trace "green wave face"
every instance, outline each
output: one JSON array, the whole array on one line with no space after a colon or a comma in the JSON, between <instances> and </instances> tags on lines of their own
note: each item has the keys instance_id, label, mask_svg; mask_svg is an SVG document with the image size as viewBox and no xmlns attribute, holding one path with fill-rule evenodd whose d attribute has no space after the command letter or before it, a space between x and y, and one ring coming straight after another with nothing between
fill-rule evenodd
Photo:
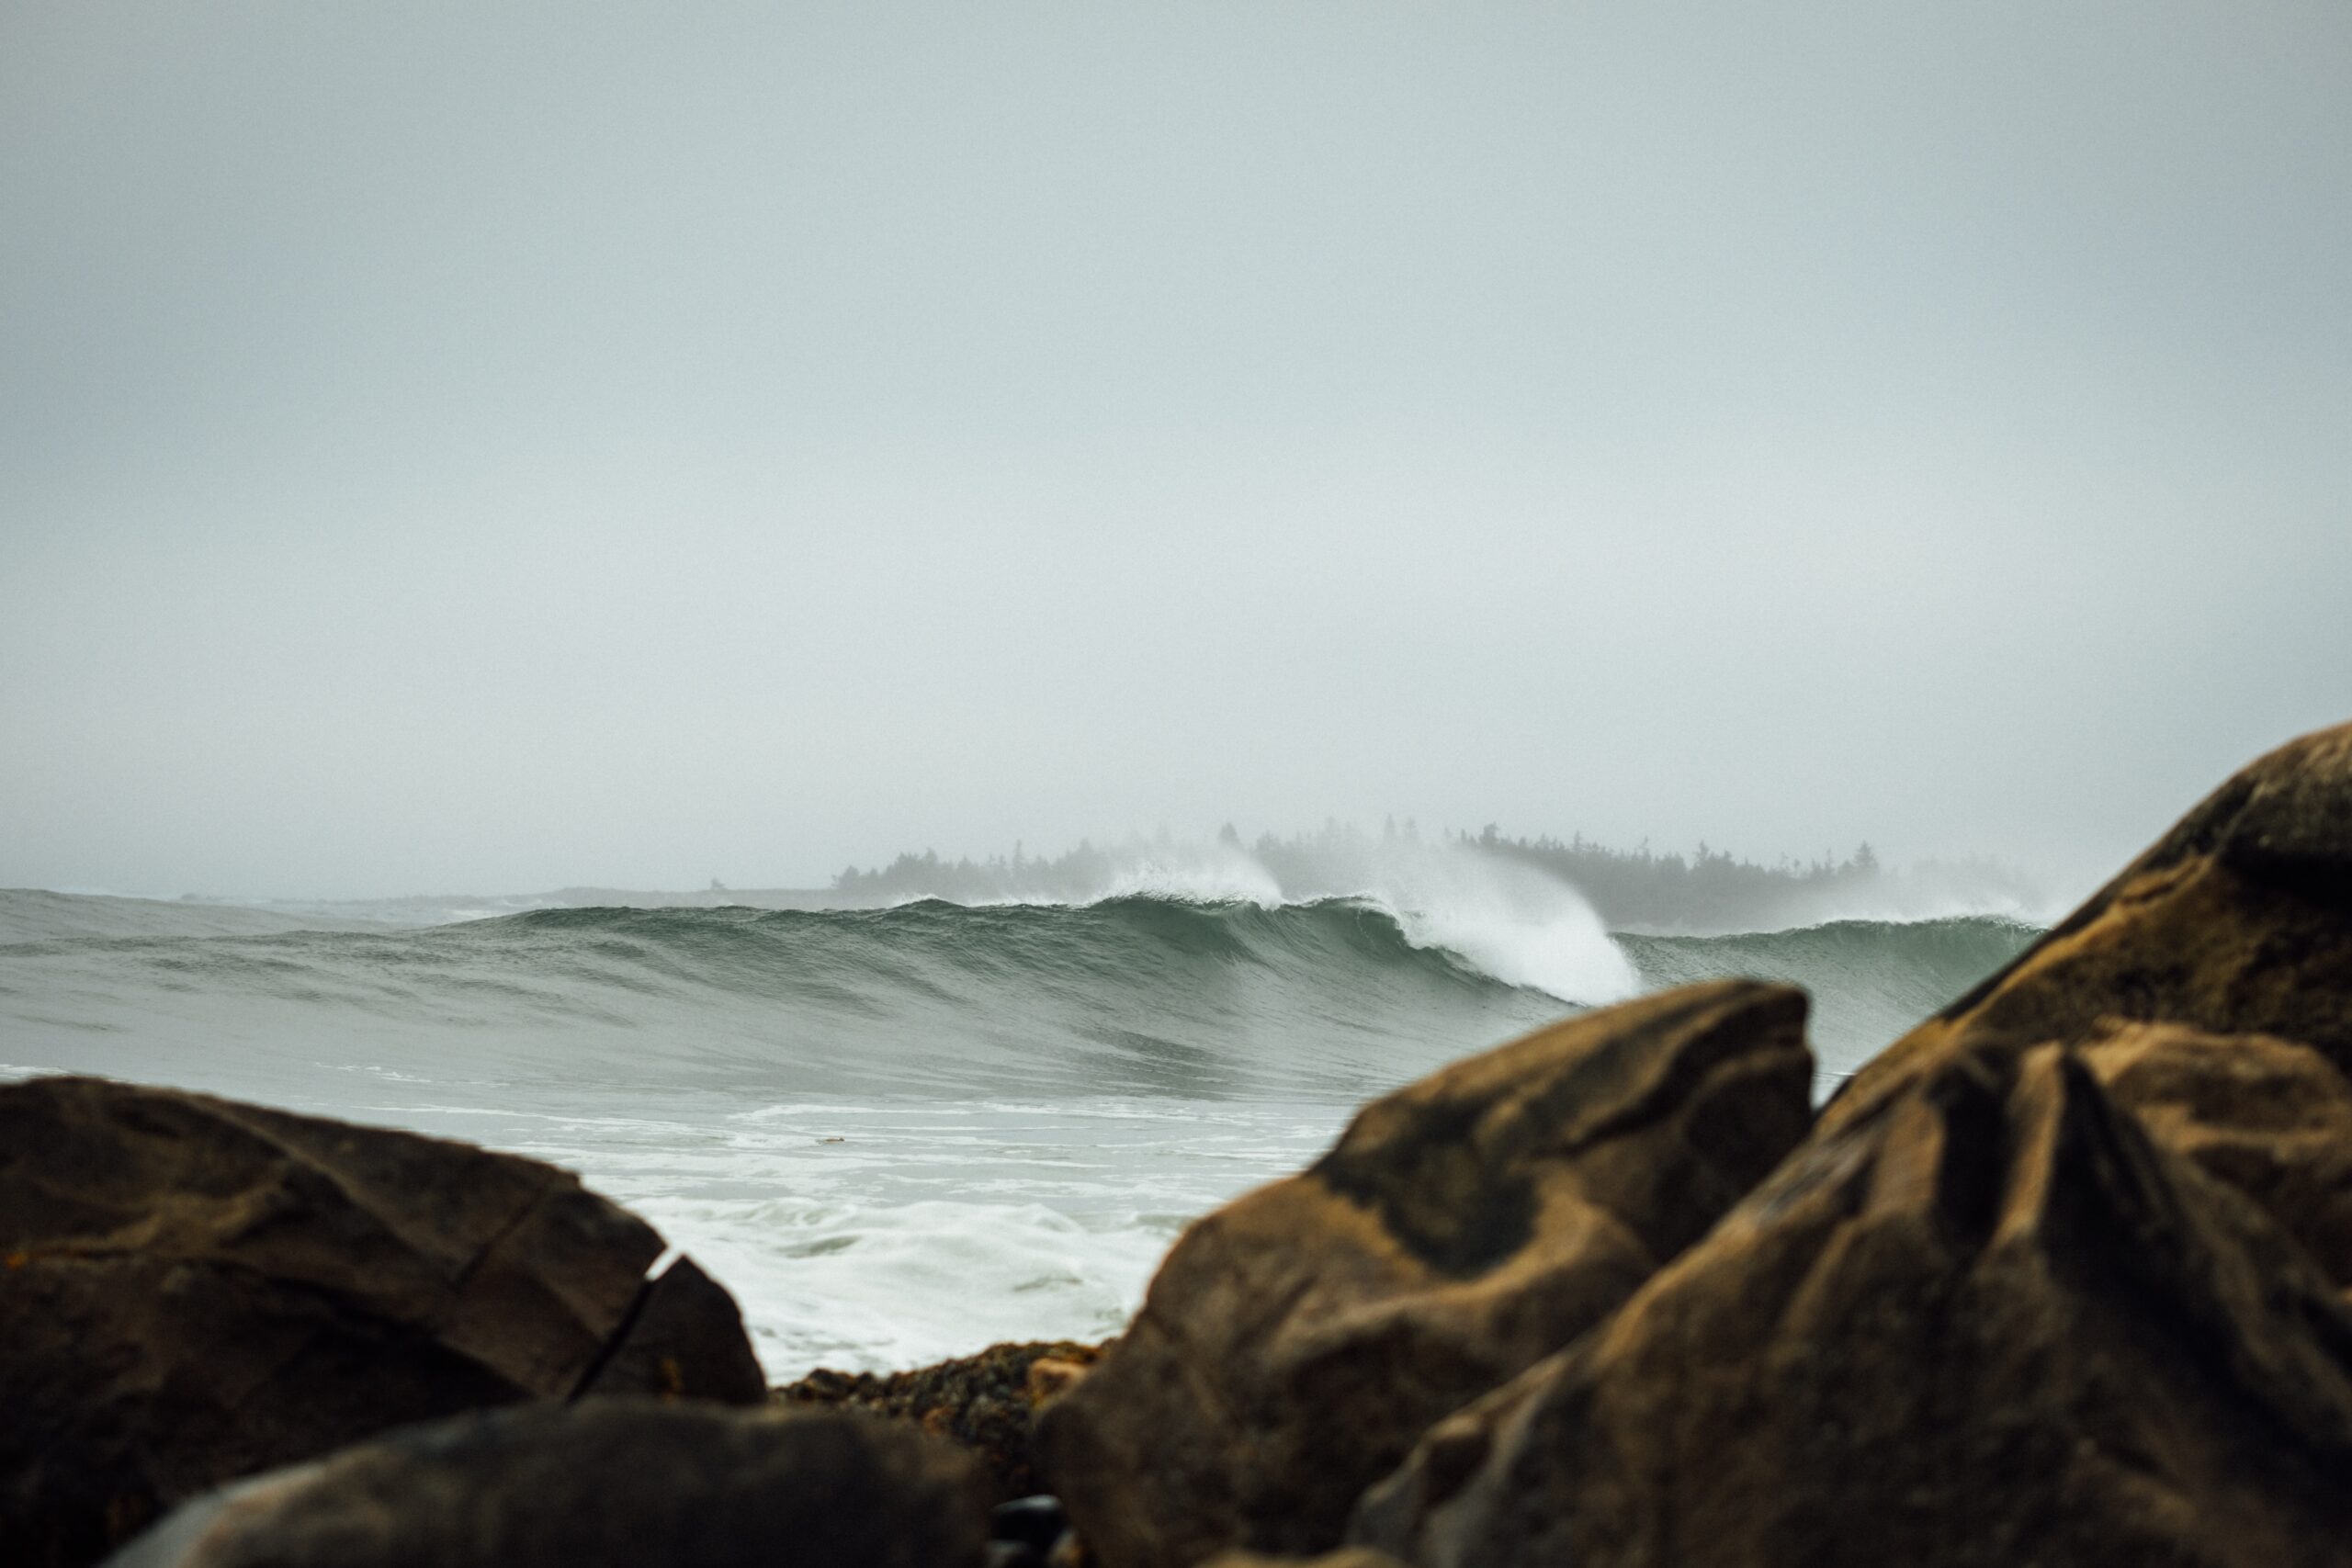
<instances>
[{"instance_id":1,"label":"green wave face","mask_svg":"<svg viewBox=\"0 0 2352 1568\"><path fill-rule=\"evenodd\" d=\"M1849 920L1781 931L1709 937L1620 935L1647 990L1736 974L1783 981L1803 987L1814 998L1809 1031L1824 1077L1833 1082L1849 1075L1877 1051L2014 958L2041 935L2040 928L1996 917L1977 916L1910 922Z\"/></svg>"},{"instance_id":2,"label":"green wave face","mask_svg":"<svg viewBox=\"0 0 2352 1568\"><path fill-rule=\"evenodd\" d=\"M1415 948L1386 912L1346 900L1272 908L1136 898L1078 907L919 904L870 911L564 908L413 931L294 933L259 937L85 940L0 945L0 1018L8 1019L7 1066L103 1071L164 1081L219 1083L229 1055L308 1063L346 1048L375 1060L410 1060L435 1077L467 1063L493 1080L649 1081L760 1094L1358 1098L1565 1011L1558 998L1494 982L1445 953Z\"/></svg>"},{"instance_id":3,"label":"green wave face","mask_svg":"<svg viewBox=\"0 0 2352 1568\"><path fill-rule=\"evenodd\" d=\"M1136 897L1081 906L915 904L872 910L565 908L422 930L185 937L93 936L0 943L0 1007L10 1068L63 1067L171 1081L262 1081L286 1063L329 1064L345 1052L499 1082L655 1083L750 1094L1360 1099L1573 1010L1571 999L1496 979L1380 906L1350 898L1270 907ZM1644 990L1736 974L1788 980L1813 993L1815 1046L1833 1078L2007 961L2036 935L2032 928L1985 917L1899 924L1857 920L1751 936L1616 936Z\"/></svg>"}]
</instances>

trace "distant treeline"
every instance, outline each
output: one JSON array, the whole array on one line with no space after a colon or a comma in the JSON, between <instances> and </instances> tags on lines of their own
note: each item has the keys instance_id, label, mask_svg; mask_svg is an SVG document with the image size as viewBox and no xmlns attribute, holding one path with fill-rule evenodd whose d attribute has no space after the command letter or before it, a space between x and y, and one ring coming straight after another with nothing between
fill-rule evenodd
<instances>
[{"instance_id":1,"label":"distant treeline","mask_svg":"<svg viewBox=\"0 0 2352 1568\"><path fill-rule=\"evenodd\" d=\"M901 853L885 866L868 871L852 865L833 877L832 890L860 903L926 897L965 902L1019 897L1083 899L1096 897L1115 881L1122 862L1084 840L1075 848L1055 857L1029 857L1018 844L1010 859L1001 854L978 861L967 857L946 862L932 851Z\"/></svg>"},{"instance_id":2,"label":"distant treeline","mask_svg":"<svg viewBox=\"0 0 2352 1568\"><path fill-rule=\"evenodd\" d=\"M1229 824L1211 845L1140 838L1104 849L1085 840L1057 856L1032 857L1018 844L1011 856L944 861L934 852L904 853L876 870L848 867L833 879L833 891L849 902L877 903L929 897L966 902L1013 898L1083 901L1136 883L1190 886L1206 897L1221 886L1267 880L1287 899L1343 896L1376 889L1385 866L1433 852L1484 857L1537 867L1574 886L1611 929L1759 930L1853 915L1915 916L1966 909L2019 910L2038 903L2037 891L2012 871L1990 862L1923 863L1902 872L1887 868L1866 841L1846 856L1762 864L1701 843L1691 853L1615 849L1582 838L1510 837L1491 824L1476 832L1451 829L1425 841L1413 823L1390 820L1377 835L1340 822L1283 838L1268 833L1247 844Z\"/></svg>"}]
</instances>

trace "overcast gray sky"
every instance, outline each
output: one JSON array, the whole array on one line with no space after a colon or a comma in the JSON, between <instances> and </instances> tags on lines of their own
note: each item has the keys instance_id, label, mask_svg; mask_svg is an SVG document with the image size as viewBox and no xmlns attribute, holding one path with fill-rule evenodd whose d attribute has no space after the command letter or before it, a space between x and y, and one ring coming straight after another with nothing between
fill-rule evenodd
<instances>
[{"instance_id":1,"label":"overcast gray sky","mask_svg":"<svg viewBox=\"0 0 2352 1568\"><path fill-rule=\"evenodd\" d=\"M975 852L1125 833L1404 818L1780 855L1872 840L1892 859L1976 851L2077 878L2116 863L2249 755L2352 706L2352 6L2314 4L1383 5L130 5L0 0L0 884L311 895L812 881L908 846Z\"/></svg>"}]
</instances>

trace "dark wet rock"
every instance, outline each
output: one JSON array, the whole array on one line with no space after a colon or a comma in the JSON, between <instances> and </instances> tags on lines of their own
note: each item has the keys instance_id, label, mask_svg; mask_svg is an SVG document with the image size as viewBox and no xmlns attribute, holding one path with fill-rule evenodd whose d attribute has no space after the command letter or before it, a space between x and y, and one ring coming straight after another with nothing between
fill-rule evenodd
<instances>
[{"instance_id":1,"label":"dark wet rock","mask_svg":"<svg viewBox=\"0 0 2352 1568\"><path fill-rule=\"evenodd\" d=\"M1655 1568L1703 1562L1714 1568L2186 1564L2279 1568L2343 1563L2352 1527L2352 1314L2314 1263L2247 1199L2150 1138L2071 1049L1959 1055L1839 1127L1821 1133L1685 1257L1658 1274L1604 1328L1428 1432L1405 1467L1366 1495L1353 1537L1425 1568Z\"/></svg>"},{"instance_id":2,"label":"dark wet rock","mask_svg":"<svg viewBox=\"0 0 2352 1568\"><path fill-rule=\"evenodd\" d=\"M1729 981L1691 987L1583 1016L1449 1067L1363 1110L1330 1153L1306 1172L1249 1195L1192 1226L1170 1254L1127 1335L1038 1425L1039 1461L1090 1549L1110 1568L1184 1568L1225 1548L1306 1553L1336 1545L1357 1494L1397 1462L1427 1425L1577 1337L1695 1240L1804 1135L1810 1120L1804 995L1789 987Z\"/></svg>"},{"instance_id":3,"label":"dark wet rock","mask_svg":"<svg viewBox=\"0 0 2352 1568\"><path fill-rule=\"evenodd\" d=\"M1033 1495L997 1505L990 1512L990 1539L1025 1544L1043 1553L1050 1551L1069 1529L1068 1517L1058 1499L1049 1495Z\"/></svg>"},{"instance_id":4,"label":"dark wet rock","mask_svg":"<svg viewBox=\"0 0 2352 1568\"><path fill-rule=\"evenodd\" d=\"M2339 1289L2352 1289L2352 1084L2312 1048L2266 1034L2217 1035L2171 1025L2122 1025L2086 1043L2082 1055L2118 1103L2132 1111L2155 1140L2247 1196L2302 1247Z\"/></svg>"},{"instance_id":5,"label":"dark wet rock","mask_svg":"<svg viewBox=\"0 0 2352 1568\"><path fill-rule=\"evenodd\" d=\"M1861 1114L1959 1052L2023 1050L2041 1043L2086 1041L2117 1022L2171 1022L2218 1034L2267 1034L2310 1045L2343 1072L2352 1073L2352 724L2305 736L2248 765L2199 806L2082 907L2002 971L1905 1036L1856 1075L1823 1113L1832 1127Z\"/></svg>"},{"instance_id":6,"label":"dark wet rock","mask_svg":"<svg viewBox=\"0 0 2352 1568\"><path fill-rule=\"evenodd\" d=\"M1102 1355L1105 1346L1068 1341L999 1344L971 1356L894 1374L848 1373L822 1369L773 1391L775 1399L789 1404L843 1407L913 1423L925 1432L969 1449L982 1464L999 1502L1030 1497L1046 1490L1033 1460L1033 1425L1037 1408L1069 1386Z\"/></svg>"},{"instance_id":7,"label":"dark wet rock","mask_svg":"<svg viewBox=\"0 0 2352 1568\"><path fill-rule=\"evenodd\" d=\"M662 1241L650 1227L556 1168L464 1145L282 1112L206 1096L63 1077L0 1087L0 1534L14 1562L42 1567L91 1562L172 1503L233 1477L312 1458L392 1426L524 1399L569 1397L637 1307Z\"/></svg>"},{"instance_id":8,"label":"dark wet rock","mask_svg":"<svg viewBox=\"0 0 2352 1568\"><path fill-rule=\"evenodd\" d=\"M992 1508L989 1518L989 1552L992 1568L1045 1568L1070 1533L1069 1517L1058 1499L1049 1495L1037 1495L1010 1500Z\"/></svg>"},{"instance_id":9,"label":"dark wet rock","mask_svg":"<svg viewBox=\"0 0 2352 1568\"><path fill-rule=\"evenodd\" d=\"M743 1330L740 1310L732 1295L687 1258L681 1258L644 1287L641 1298L617 1334L608 1355L587 1374L579 1392L594 1396L637 1394L703 1400L750 1406L766 1404L770 1391Z\"/></svg>"},{"instance_id":10,"label":"dark wet rock","mask_svg":"<svg viewBox=\"0 0 2352 1568\"><path fill-rule=\"evenodd\" d=\"M968 1460L949 1447L895 1425L849 1414L740 1411L705 1404L617 1398L479 1413L385 1435L332 1456L187 1505L113 1559L110 1568L769 1568L796 1562L841 1568L978 1568L983 1560L986 1496Z\"/></svg>"}]
</instances>

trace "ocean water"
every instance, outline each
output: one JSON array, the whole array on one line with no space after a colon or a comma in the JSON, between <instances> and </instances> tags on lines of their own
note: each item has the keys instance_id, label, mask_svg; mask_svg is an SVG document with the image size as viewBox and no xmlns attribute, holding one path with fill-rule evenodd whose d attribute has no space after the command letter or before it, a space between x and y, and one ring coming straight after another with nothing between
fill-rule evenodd
<instances>
[{"instance_id":1,"label":"ocean water","mask_svg":"<svg viewBox=\"0 0 2352 1568\"><path fill-rule=\"evenodd\" d=\"M914 903L879 909L564 908L408 928L340 918L22 892L0 893L0 1078L73 1070L194 1089L472 1141L557 1162L645 1215L736 1292L768 1373L910 1366L1007 1338L1098 1337L1117 1331L1181 1226L1216 1203L1313 1160L1363 1100L1587 1005L1685 981L1739 973L1790 979L1810 989L1824 1086L2023 948L2035 928L1992 916L1836 924L1735 936L1611 935L1573 897L1222 898L1137 890L1080 905Z\"/></svg>"}]
</instances>

